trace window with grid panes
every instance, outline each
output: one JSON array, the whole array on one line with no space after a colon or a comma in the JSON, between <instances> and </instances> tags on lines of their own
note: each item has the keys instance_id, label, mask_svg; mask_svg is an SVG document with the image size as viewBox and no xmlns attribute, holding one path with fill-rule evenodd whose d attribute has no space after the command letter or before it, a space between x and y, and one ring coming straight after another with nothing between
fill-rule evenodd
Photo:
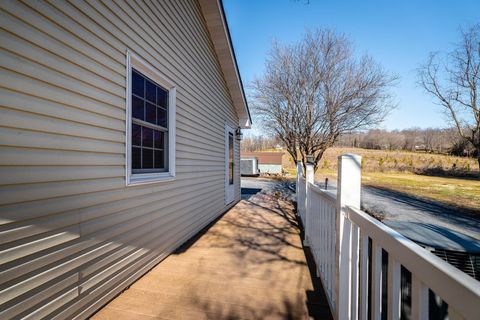
<instances>
[{"instance_id":1,"label":"window with grid panes","mask_svg":"<svg viewBox=\"0 0 480 320\"><path fill-rule=\"evenodd\" d=\"M145 173L164 172L168 171L168 110L169 94L168 90L159 85L132 67L131 82L131 168L133 174L138 173Z\"/></svg>"}]
</instances>

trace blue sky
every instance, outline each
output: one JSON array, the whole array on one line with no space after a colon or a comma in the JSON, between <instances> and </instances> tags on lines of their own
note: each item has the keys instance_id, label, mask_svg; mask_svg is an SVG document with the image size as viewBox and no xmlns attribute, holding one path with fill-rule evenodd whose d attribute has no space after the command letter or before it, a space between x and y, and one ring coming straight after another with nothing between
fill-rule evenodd
<instances>
[{"instance_id":1,"label":"blue sky","mask_svg":"<svg viewBox=\"0 0 480 320\"><path fill-rule=\"evenodd\" d=\"M382 127L388 129L401 129L413 127L443 127L447 125L439 107L434 104L432 98L424 93L416 84L417 77L416 70L425 60L431 51L449 51L459 39L459 28L474 23L480 23L480 0L444 0L374 1L310 0L308 5L306 0L224 0L223 2L240 71L245 87L257 76L261 76L264 70L264 63L273 40L285 43L292 43L301 39L307 29L322 28L331 28L347 34L355 44L358 54L367 53L386 68L401 77L394 92L398 106L383 123Z\"/></svg>"}]
</instances>

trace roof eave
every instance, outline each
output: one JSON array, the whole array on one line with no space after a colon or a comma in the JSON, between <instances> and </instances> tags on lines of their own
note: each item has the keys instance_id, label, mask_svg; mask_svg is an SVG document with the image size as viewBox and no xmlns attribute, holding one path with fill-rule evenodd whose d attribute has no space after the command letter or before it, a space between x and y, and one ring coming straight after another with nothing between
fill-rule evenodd
<instances>
[{"instance_id":1,"label":"roof eave","mask_svg":"<svg viewBox=\"0 0 480 320\"><path fill-rule=\"evenodd\" d=\"M208 28L222 71L236 111L239 118L239 126L242 128L250 128L252 123L248 106L233 47L221 0L199 0L200 6Z\"/></svg>"}]
</instances>

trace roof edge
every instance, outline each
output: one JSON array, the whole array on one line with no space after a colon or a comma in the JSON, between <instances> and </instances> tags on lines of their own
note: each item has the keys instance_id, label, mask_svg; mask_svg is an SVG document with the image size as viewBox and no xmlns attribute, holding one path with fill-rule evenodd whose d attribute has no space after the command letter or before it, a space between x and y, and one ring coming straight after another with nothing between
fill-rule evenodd
<instances>
[{"instance_id":1,"label":"roof edge","mask_svg":"<svg viewBox=\"0 0 480 320\"><path fill-rule=\"evenodd\" d=\"M231 96L236 110L239 117L239 126L242 128L250 128L252 123L251 116L244 90L243 83L240 74L225 13L222 0L199 0L200 7L206 22L209 33L212 41Z\"/></svg>"}]
</instances>

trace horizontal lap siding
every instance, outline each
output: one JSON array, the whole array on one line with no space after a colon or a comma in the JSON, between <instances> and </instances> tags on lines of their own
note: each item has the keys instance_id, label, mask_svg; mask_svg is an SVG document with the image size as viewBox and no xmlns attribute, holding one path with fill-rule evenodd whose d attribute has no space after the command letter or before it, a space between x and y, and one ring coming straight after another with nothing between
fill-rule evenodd
<instances>
[{"instance_id":1,"label":"horizontal lap siding","mask_svg":"<svg viewBox=\"0 0 480 320\"><path fill-rule=\"evenodd\" d=\"M0 198L0 318L18 316L58 318L87 317L225 210L224 199L225 164L225 122L235 128L238 121L198 4L193 1L74 1L52 0L47 2L27 1L2 1L0 13ZM125 53L128 48L171 79L177 86L176 177L175 181L125 188ZM239 199L239 175L236 171L237 199ZM238 145L235 151L236 164L239 160Z\"/></svg>"}]
</instances>

